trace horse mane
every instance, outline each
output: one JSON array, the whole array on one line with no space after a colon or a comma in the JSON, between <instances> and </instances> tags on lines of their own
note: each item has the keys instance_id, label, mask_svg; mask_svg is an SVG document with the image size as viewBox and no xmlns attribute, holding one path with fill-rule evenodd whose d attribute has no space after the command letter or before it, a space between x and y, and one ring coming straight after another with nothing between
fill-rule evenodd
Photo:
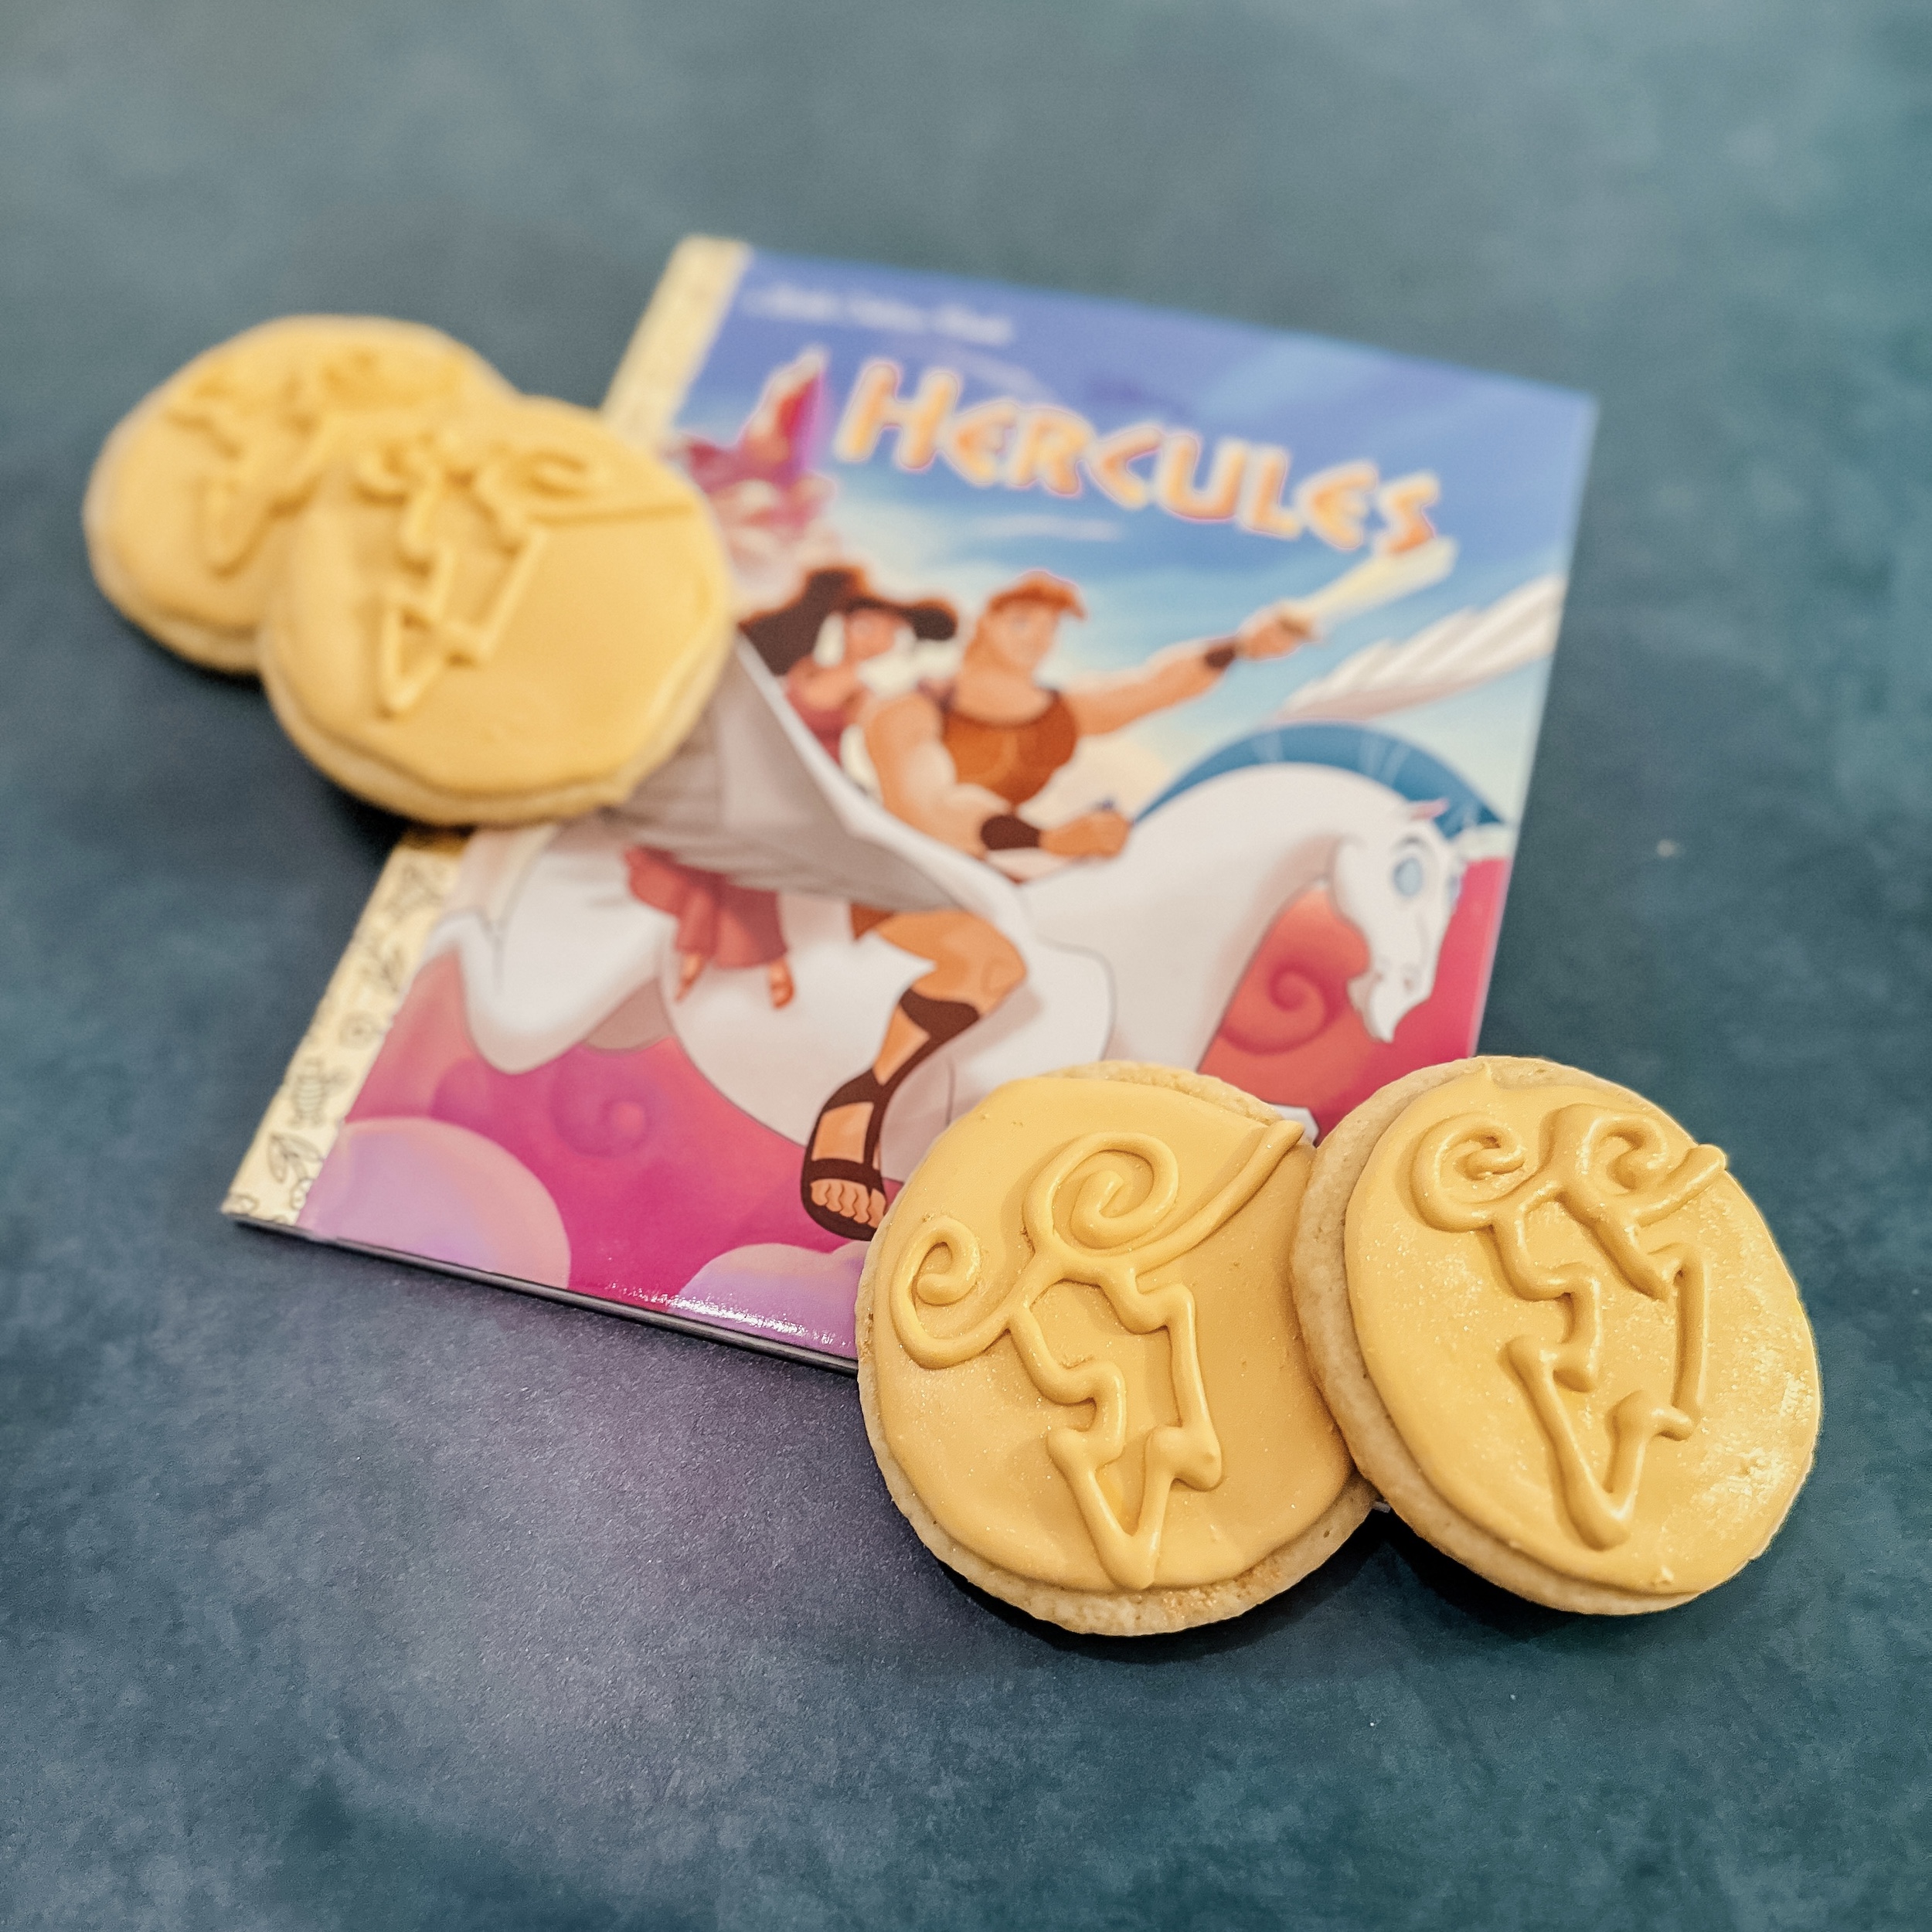
<instances>
[{"instance_id":1,"label":"horse mane","mask_svg":"<svg viewBox=\"0 0 1932 1932\"><path fill-rule=\"evenodd\" d=\"M1447 801L1436 823L1444 837L1451 838L1477 825L1503 822L1498 815L1465 779L1434 755L1404 740L1366 726L1338 720L1278 724L1243 736L1206 756L1175 778L1138 815L1144 820L1180 795L1210 780L1248 767L1281 764L1323 766L1358 774L1384 786L1412 803Z\"/></svg>"}]
</instances>

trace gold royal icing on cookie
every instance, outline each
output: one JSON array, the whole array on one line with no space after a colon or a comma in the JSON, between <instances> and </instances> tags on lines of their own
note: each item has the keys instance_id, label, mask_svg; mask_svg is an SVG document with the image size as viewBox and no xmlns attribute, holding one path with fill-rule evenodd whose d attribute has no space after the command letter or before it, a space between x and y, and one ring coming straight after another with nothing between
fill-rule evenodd
<instances>
[{"instance_id":1,"label":"gold royal icing on cookie","mask_svg":"<svg viewBox=\"0 0 1932 1932\"><path fill-rule=\"evenodd\" d=\"M873 1348L886 1440L934 1518L961 1543L1005 1570L1062 1587L1105 1592L1213 1583L1238 1576L1314 1523L1343 1492L1352 1464L1306 1365L1287 1279L1287 1258L1311 1159L1291 1124L1269 1125L1174 1088L1117 1081L1051 1077L1013 1082L943 1134L906 1186L881 1236Z\"/></svg>"},{"instance_id":2,"label":"gold royal icing on cookie","mask_svg":"<svg viewBox=\"0 0 1932 1932\"><path fill-rule=\"evenodd\" d=\"M1393 1422L1437 1492L1478 1525L1560 1573L1641 1593L1678 1596L1723 1581L1769 1540L1808 1470L1820 1410L1816 1357L1798 1292L1767 1228L1716 1148L1696 1144L1668 1117L1637 1100L1579 1085L1500 1086L1482 1069L1425 1092L1382 1135L1349 1200L1345 1233L1350 1305L1365 1363Z\"/></svg>"},{"instance_id":3,"label":"gold royal icing on cookie","mask_svg":"<svg viewBox=\"0 0 1932 1932\"><path fill-rule=\"evenodd\" d=\"M455 798L532 794L611 777L650 750L668 751L688 726L730 640L729 591L718 541L696 490L661 462L621 441L591 413L560 403L487 404L371 441L333 474L301 523L264 637L272 694L297 713L291 730L326 767L332 744Z\"/></svg>"},{"instance_id":4,"label":"gold royal icing on cookie","mask_svg":"<svg viewBox=\"0 0 1932 1932\"><path fill-rule=\"evenodd\" d=\"M196 359L128 420L111 446L95 529L121 588L138 621L179 618L247 640L260 618L291 519L308 501L328 468L386 420L449 410L471 396L509 393L498 377L469 351L430 329L372 318L294 318L264 325Z\"/></svg>"}]
</instances>

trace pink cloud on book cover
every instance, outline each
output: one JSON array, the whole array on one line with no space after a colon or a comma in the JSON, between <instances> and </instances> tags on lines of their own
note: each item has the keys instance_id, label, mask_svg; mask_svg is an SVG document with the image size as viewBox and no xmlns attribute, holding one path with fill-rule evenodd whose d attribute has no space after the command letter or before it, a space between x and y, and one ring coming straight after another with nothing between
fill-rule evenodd
<instances>
[{"instance_id":1,"label":"pink cloud on book cover","mask_svg":"<svg viewBox=\"0 0 1932 1932\"><path fill-rule=\"evenodd\" d=\"M456 961L434 960L416 979L298 1219L305 1233L645 1309L686 1316L817 1352L852 1354L852 1304L863 1250L817 1227L798 1204L798 1147L736 1109L705 1080L671 1039L628 1054L577 1046L529 1073L509 1075L488 1065L468 1037Z\"/></svg>"},{"instance_id":2,"label":"pink cloud on book cover","mask_svg":"<svg viewBox=\"0 0 1932 1932\"><path fill-rule=\"evenodd\" d=\"M865 1248L820 1229L799 1204L799 1145L736 1108L705 1080L673 1039L625 1053L577 1046L527 1073L505 1073L488 1064L470 1040L457 961L432 960L415 981L299 1217L306 1233L697 1321L847 1359L853 1354L852 1306ZM1345 992L1366 957L1361 938L1318 891L1285 909L1255 951L1202 1066L1270 1100L1309 1108L1325 1132L1378 1085L1407 1068L1469 1052L1487 984L1507 862L1472 863L1443 945L1434 990L1384 1043L1369 1036Z\"/></svg>"}]
</instances>

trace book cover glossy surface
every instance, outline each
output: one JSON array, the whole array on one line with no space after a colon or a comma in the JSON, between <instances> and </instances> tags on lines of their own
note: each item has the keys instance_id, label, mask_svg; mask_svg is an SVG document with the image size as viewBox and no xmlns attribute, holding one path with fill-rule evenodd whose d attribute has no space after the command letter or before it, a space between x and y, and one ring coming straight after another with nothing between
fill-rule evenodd
<instances>
[{"instance_id":1,"label":"book cover glossy surface","mask_svg":"<svg viewBox=\"0 0 1932 1932\"><path fill-rule=\"evenodd\" d=\"M710 500L733 560L743 635L699 730L626 804L560 826L407 838L392 859L229 1197L235 1216L836 1364L851 1360L852 1299L869 1226L932 1138L1005 1079L1107 1057L1195 1066L1240 1084L1318 1132L1386 1080L1474 1046L1554 645L1594 410L1574 393L1294 334L942 276L801 260L699 239L676 253L606 402L616 427L675 454Z\"/></svg>"}]
</instances>

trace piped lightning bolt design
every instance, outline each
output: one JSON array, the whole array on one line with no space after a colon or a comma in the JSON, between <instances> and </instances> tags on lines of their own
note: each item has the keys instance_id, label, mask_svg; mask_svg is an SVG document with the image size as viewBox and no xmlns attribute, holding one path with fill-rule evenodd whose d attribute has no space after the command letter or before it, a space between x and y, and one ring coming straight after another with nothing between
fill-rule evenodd
<instances>
[{"instance_id":1,"label":"piped lightning bolt design","mask_svg":"<svg viewBox=\"0 0 1932 1932\"><path fill-rule=\"evenodd\" d=\"M956 1218L937 1216L920 1230L893 1267L888 1293L893 1325L903 1347L922 1368L941 1370L971 1360L1009 1333L1033 1384L1048 1400L1066 1406L1092 1403L1094 1419L1086 1428L1055 1427L1046 1435L1047 1453L1069 1484L1105 1572L1121 1588L1147 1589L1154 1581L1170 1492L1177 1480L1198 1489L1213 1489L1223 1478L1223 1453L1203 1386L1193 1292L1178 1281L1146 1287L1139 1277L1189 1253L1247 1206L1301 1134L1298 1124L1284 1123L1260 1130L1236 1174L1191 1213L1179 1216L1179 1164L1172 1147L1151 1134L1103 1131L1072 1141L1044 1163L1028 1186L1022 1213L1033 1253L1009 1287L978 1319L956 1335L934 1335L918 1305L955 1306L981 1284L983 1262L978 1237ZM1100 1472L1122 1456L1127 1444L1127 1382L1117 1365L1099 1358L1066 1366L1053 1354L1036 1309L1041 1296L1062 1281L1099 1287L1124 1328L1139 1335L1166 1330L1179 1422L1155 1427L1147 1437L1141 1504L1131 1531L1117 1517L1100 1485ZM1151 1177L1146 1194L1131 1206L1116 1206L1128 1183L1117 1171L1097 1168L1081 1179L1063 1213L1060 1196L1084 1165L1105 1155L1127 1155L1145 1165ZM928 1265L943 1247L947 1266L929 1273Z\"/></svg>"},{"instance_id":2,"label":"piped lightning bolt design","mask_svg":"<svg viewBox=\"0 0 1932 1932\"><path fill-rule=\"evenodd\" d=\"M515 443L444 426L366 449L354 464L355 485L370 500L400 506L396 567L379 593L376 667L377 699L385 715L398 717L413 709L446 671L456 665L480 666L492 659L537 568L553 524L684 512L676 498L651 498L623 486L607 464L566 447ZM481 525L485 546L500 560L498 580L482 608L471 617L460 614L464 563L475 539L457 535L444 516L447 505L467 498Z\"/></svg>"},{"instance_id":3,"label":"piped lightning bolt design","mask_svg":"<svg viewBox=\"0 0 1932 1932\"><path fill-rule=\"evenodd\" d=\"M1716 1147L1697 1145L1673 1165L1657 1122L1643 1115L1582 1103L1561 1107L1549 1119L1546 1154L1538 1167L1514 1128L1478 1112L1457 1116L1433 1128L1417 1144L1411 1168L1412 1193L1425 1220L1444 1232L1485 1232L1494 1243L1508 1286L1526 1301L1568 1300L1569 1330L1560 1347L1546 1347L1527 1333L1513 1338L1504 1351L1556 1455L1563 1499L1577 1533L1594 1549L1608 1549L1629 1537L1646 1451L1656 1436L1685 1440L1701 1420L1707 1352L1706 1276L1703 1256L1685 1243L1646 1252L1639 1241L1640 1230L1683 1207L1725 1172L1725 1155ZM1611 1458L1607 1481L1597 1481L1557 1387L1591 1392L1600 1383L1604 1296L1617 1281L1655 1301L1677 1297L1679 1348L1674 1387L1668 1400L1641 1387L1624 1396L1611 1412ZM1539 1267L1532 1255L1527 1223L1536 1209L1557 1203L1592 1235L1611 1268L1590 1260Z\"/></svg>"},{"instance_id":4,"label":"piped lightning bolt design","mask_svg":"<svg viewBox=\"0 0 1932 1932\"><path fill-rule=\"evenodd\" d=\"M356 416L454 397L464 372L456 355L351 344L314 353L270 378L264 378L243 352L213 359L167 405L170 419L209 438L221 459L200 484L196 531L205 563L219 576L232 575L253 556L273 522L304 505L328 466L345 447Z\"/></svg>"}]
</instances>

